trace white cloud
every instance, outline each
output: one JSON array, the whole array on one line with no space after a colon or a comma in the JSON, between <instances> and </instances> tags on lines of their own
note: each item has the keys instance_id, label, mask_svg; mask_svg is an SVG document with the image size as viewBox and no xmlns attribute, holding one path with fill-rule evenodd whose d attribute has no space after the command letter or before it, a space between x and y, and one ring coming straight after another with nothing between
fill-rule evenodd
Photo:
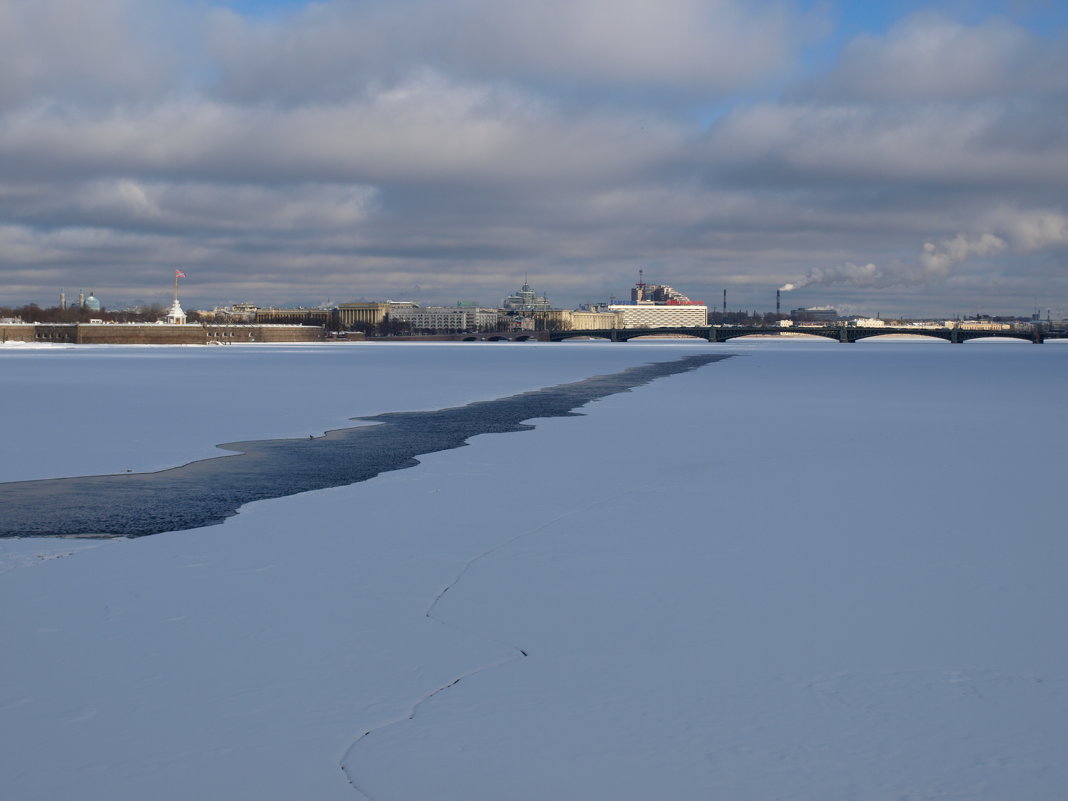
<instances>
[{"instance_id":1,"label":"white cloud","mask_svg":"<svg viewBox=\"0 0 1068 801\"><path fill-rule=\"evenodd\" d=\"M1068 84L1068 55L1064 41L1040 39L1005 19L992 19L978 25L968 25L939 14L921 13L902 20L884 36L862 35L847 44L834 70L806 88L816 95L879 101L959 100L1001 96L1010 92L1038 92L1065 88Z\"/></svg>"},{"instance_id":2,"label":"white cloud","mask_svg":"<svg viewBox=\"0 0 1068 801\"><path fill-rule=\"evenodd\" d=\"M990 216L990 223L1007 232L1016 248L1024 252L1068 247L1068 215L1052 209L1044 210L999 210Z\"/></svg>"},{"instance_id":3,"label":"white cloud","mask_svg":"<svg viewBox=\"0 0 1068 801\"><path fill-rule=\"evenodd\" d=\"M972 256L986 257L998 254L1006 248L1006 242L993 234L985 233L972 239L960 233L954 238L936 243L925 242L918 260L924 270L924 279L943 279L947 277L952 267Z\"/></svg>"}]
</instances>

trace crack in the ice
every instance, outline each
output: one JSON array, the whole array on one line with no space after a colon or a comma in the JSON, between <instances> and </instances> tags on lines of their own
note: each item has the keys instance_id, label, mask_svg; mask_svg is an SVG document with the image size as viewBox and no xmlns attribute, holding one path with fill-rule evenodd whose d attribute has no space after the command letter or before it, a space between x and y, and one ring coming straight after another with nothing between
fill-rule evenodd
<instances>
[{"instance_id":1,"label":"crack in the ice","mask_svg":"<svg viewBox=\"0 0 1068 801\"><path fill-rule=\"evenodd\" d=\"M554 526L565 519L613 502L634 492L634 486L563 513L530 530L521 532L479 553L467 561L453 579L436 594L424 613L425 617L451 629L514 649L516 653L510 658L484 665L465 673L438 687L413 704L408 714L383 723L366 730L346 749L339 763L341 770L349 784L369 801L379 800L358 784L346 764L359 746L367 737L415 719L421 707L443 692L457 685L463 680L495 668L529 657L529 650L509 641L488 637L484 633L462 628L434 614L435 609L449 591L458 585L477 563L521 539L533 536Z\"/></svg>"},{"instance_id":2,"label":"crack in the ice","mask_svg":"<svg viewBox=\"0 0 1068 801\"><path fill-rule=\"evenodd\" d=\"M521 532L481 552L467 561L453 579L438 592L424 613L424 617L446 627L465 634L481 637L487 641L506 646L515 650L516 654L511 657L488 664L467 672L436 688L414 704L407 715L390 720L363 732L346 750L340 761L340 767L350 786L370 801L379 801L356 782L346 765L358 746L365 738L397 725L414 720L420 707L441 693L457 685L463 680L495 668L529 657L528 650L508 641L488 637L482 633L465 629L434 615L434 610L448 592L460 582L476 563L523 538L535 535L553 526L567 518L614 501L633 492L633 487L561 514L528 531Z\"/></svg>"},{"instance_id":3,"label":"crack in the ice","mask_svg":"<svg viewBox=\"0 0 1068 801\"><path fill-rule=\"evenodd\" d=\"M523 421L541 418L576 416L575 409L617 393L626 392L659 378L683 373L725 358L730 354L695 354L667 361L647 363L618 372L467 405L425 412L394 412L356 419L373 424L333 430L318 438L238 442L219 446L239 454L212 458L153 473L133 473L0 483L0 537L61 536L141 536L220 524L247 503L362 482L386 472L418 466L418 456L464 446L475 435L527 431L535 427Z\"/></svg>"}]
</instances>

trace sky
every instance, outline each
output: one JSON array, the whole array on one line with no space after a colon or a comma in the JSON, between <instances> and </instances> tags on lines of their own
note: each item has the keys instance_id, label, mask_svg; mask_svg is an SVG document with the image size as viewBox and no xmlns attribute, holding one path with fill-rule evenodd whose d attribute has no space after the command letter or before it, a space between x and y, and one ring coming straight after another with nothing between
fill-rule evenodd
<instances>
[{"instance_id":1,"label":"sky","mask_svg":"<svg viewBox=\"0 0 1068 801\"><path fill-rule=\"evenodd\" d=\"M60 292L93 291L108 308L168 301L175 268L184 271L183 302L188 309L242 302L279 305L390 299L449 304L468 299L494 306L526 280L561 308L625 296L639 275L718 306L726 289L729 308L770 311L782 286L784 307L831 305L846 313L919 316L1068 312L1068 5L1050 0L855 3L742 0L543 0L537 4L486 0L230 0L9 0L0 6L0 305L55 304Z\"/></svg>"}]
</instances>

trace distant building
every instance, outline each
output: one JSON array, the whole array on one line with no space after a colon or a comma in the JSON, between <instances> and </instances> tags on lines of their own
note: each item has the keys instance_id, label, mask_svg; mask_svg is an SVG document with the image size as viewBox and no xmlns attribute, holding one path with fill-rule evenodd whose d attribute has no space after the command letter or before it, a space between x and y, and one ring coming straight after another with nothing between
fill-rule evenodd
<instances>
[{"instance_id":1,"label":"distant building","mask_svg":"<svg viewBox=\"0 0 1068 801\"><path fill-rule=\"evenodd\" d=\"M956 329L968 331L1000 331L1011 330L1013 326L1007 323L993 322L986 320L966 320L962 321L945 321L944 326L949 329Z\"/></svg>"},{"instance_id":2,"label":"distant building","mask_svg":"<svg viewBox=\"0 0 1068 801\"><path fill-rule=\"evenodd\" d=\"M100 301L94 295L92 291L91 291L88 297L84 299L83 309L84 308L91 311L100 311L102 307Z\"/></svg>"},{"instance_id":3,"label":"distant building","mask_svg":"<svg viewBox=\"0 0 1068 801\"><path fill-rule=\"evenodd\" d=\"M795 309L790 312L790 317L796 322L837 322L838 318L838 314L835 309L827 307L815 307L813 308L803 308Z\"/></svg>"},{"instance_id":4,"label":"distant building","mask_svg":"<svg viewBox=\"0 0 1068 801\"><path fill-rule=\"evenodd\" d=\"M571 313L571 330L612 330L617 328L618 318L614 312L577 310Z\"/></svg>"},{"instance_id":5,"label":"distant building","mask_svg":"<svg viewBox=\"0 0 1068 801\"><path fill-rule=\"evenodd\" d=\"M611 305L607 308L617 316L617 328L662 328L685 327L702 327L708 324L708 306L692 304L662 305L644 303L635 305Z\"/></svg>"},{"instance_id":6,"label":"distant building","mask_svg":"<svg viewBox=\"0 0 1068 801\"><path fill-rule=\"evenodd\" d=\"M640 281L631 289L631 302L635 304L639 303L670 304L695 304L686 296L667 285L649 284Z\"/></svg>"},{"instance_id":7,"label":"distant building","mask_svg":"<svg viewBox=\"0 0 1068 801\"><path fill-rule=\"evenodd\" d=\"M336 309L337 323L341 329L348 330L354 327L372 327L377 328L384 320L390 308L390 304L381 302L356 302L339 304Z\"/></svg>"},{"instance_id":8,"label":"distant building","mask_svg":"<svg viewBox=\"0 0 1068 801\"><path fill-rule=\"evenodd\" d=\"M333 311L329 309L295 307L297 308L282 308L256 309L253 316L256 323L295 325L306 325L329 326L333 319Z\"/></svg>"},{"instance_id":9,"label":"distant building","mask_svg":"<svg viewBox=\"0 0 1068 801\"><path fill-rule=\"evenodd\" d=\"M250 303L239 303L221 307L216 306L210 311L198 311L200 321L214 321L238 323L255 321L258 306Z\"/></svg>"},{"instance_id":10,"label":"distant building","mask_svg":"<svg viewBox=\"0 0 1068 801\"><path fill-rule=\"evenodd\" d=\"M388 320L406 323L411 333L448 333L490 331L496 330L499 320L498 310L467 306L435 307L420 307L414 304L394 304L388 311Z\"/></svg>"},{"instance_id":11,"label":"distant building","mask_svg":"<svg viewBox=\"0 0 1068 801\"><path fill-rule=\"evenodd\" d=\"M523 320L519 326L525 330L547 331L560 330L570 330L572 324L573 312L569 310L551 309L547 310L537 310L524 313L521 317L511 319Z\"/></svg>"},{"instance_id":12,"label":"distant building","mask_svg":"<svg viewBox=\"0 0 1068 801\"><path fill-rule=\"evenodd\" d=\"M516 294L509 296L502 301L502 308L508 311L518 312L535 311L546 311L552 308L546 295L537 295L527 282L525 282Z\"/></svg>"}]
</instances>

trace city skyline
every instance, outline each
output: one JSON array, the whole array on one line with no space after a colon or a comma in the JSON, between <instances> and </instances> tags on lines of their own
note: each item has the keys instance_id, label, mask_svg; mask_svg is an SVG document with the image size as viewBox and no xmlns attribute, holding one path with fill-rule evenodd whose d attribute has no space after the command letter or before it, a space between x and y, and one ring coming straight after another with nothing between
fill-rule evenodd
<instances>
[{"instance_id":1,"label":"city skyline","mask_svg":"<svg viewBox=\"0 0 1068 801\"><path fill-rule=\"evenodd\" d=\"M1068 316L1068 9L1052 2L897 2L889 4L675 0L657 4L585 0L528 5L487 2L238 2L14 0L0 31L0 304L55 304L60 287L92 289L109 308L165 301L174 268L191 275L182 297L192 309L243 301L307 305L375 297L449 303L468 298L495 304L525 276L561 308L625 296L639 271L715 308L725 288L731 309L768 310L781 287L783 307L833 306L848 313L923 316L975 313Z\"/></svg>"},{"instance_id":2,"label":"city skyline","mask_svg":"<svg viewBox=\"0 0 1068 801\"><path fill-rule=\"evenodd\" d=\"M183 305L195 311L220 311L235 307L270 310L285 309L335 309L346 304L383 303L413 304L425 308L472 307L503 310L518 309L514 302L525 292L538 302L536 307L548 310L563 310L633 304L639 287L646 286L671 292L684 298L685 302L706 307L711 315L718 313L767 315L773 313L788 317L799 311L834 310L839 318L858 317L873 317L889 319L968 319L972 318L1065 319L1037 306L1024 312L998 311L996 304L991 308L964 312L956 311L923 315L906 313L861 313L847 305L837 308L828 304L781 304L782 290L775 292L769 309L759 303L753 305L729 303L726 297L719 296L716 301L692 300L678 292L672 286L642 282L640 277L627 293L614 294L606 298L568 306L555 303L528 283L526 279L520 289L497 302L484 303L477 299L467 298L450 301L428 301L416 298L400 298L366 297L328 300L317 303L263 301L256 299L194 306L185 300ZM39 303L35 302L0 304L0 308L15 309L34 304L44 309L83 307L98 310L103 307L110 313L140 311L154 307L163 310L167 305L157 300L120 307L104 303L94 296L94 290L80 288L77 295L68 295L65 288L60 288L58 303ZM178 288L174 286L174 299L178 300ZM657 300L652 302L663 304L664 300ZM183 272L180 278L188 278Z\"/></svg>"}]
</instances>

